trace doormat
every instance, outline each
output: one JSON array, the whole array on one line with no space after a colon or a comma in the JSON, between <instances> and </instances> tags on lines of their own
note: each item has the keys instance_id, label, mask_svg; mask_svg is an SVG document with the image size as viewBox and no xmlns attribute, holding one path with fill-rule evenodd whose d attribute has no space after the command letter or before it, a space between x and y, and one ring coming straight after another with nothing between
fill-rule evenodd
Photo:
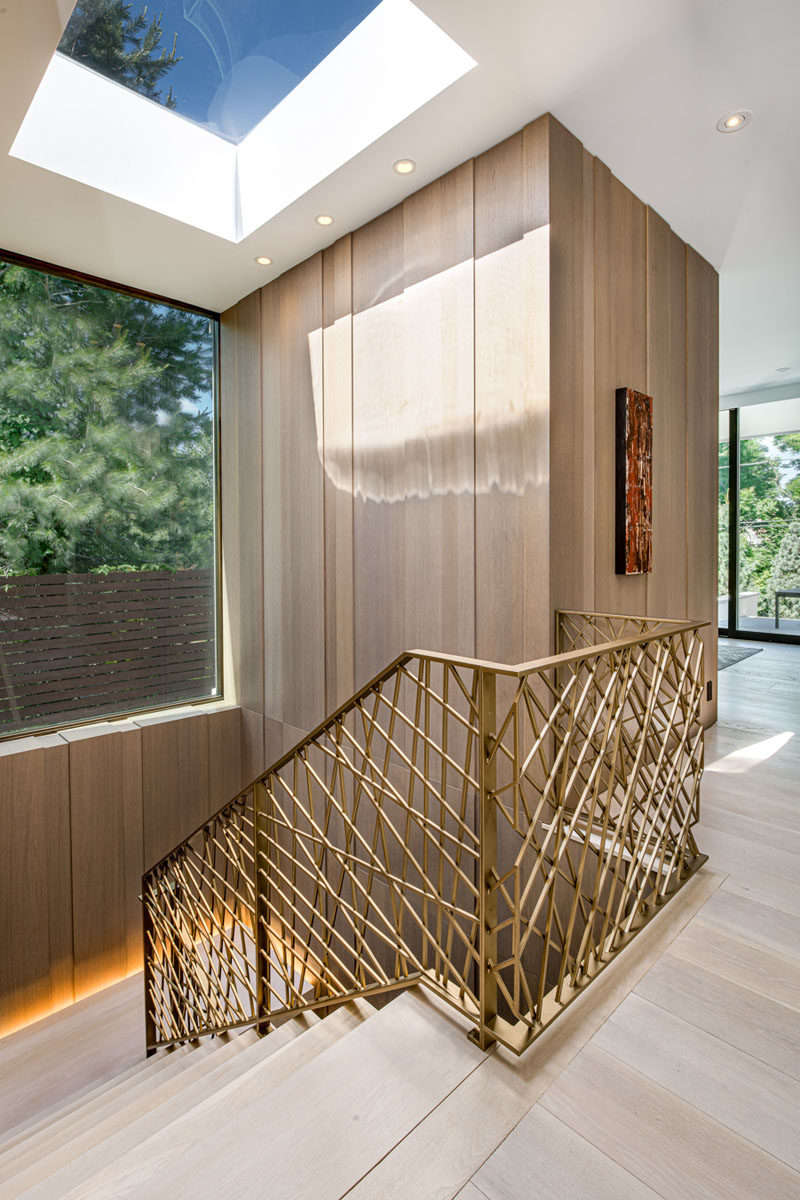
<instances>
[{"instance_id":1,"label":"doormat","mask_svg":"<svg viewBox=\"0 0 800 1200\"><path fill-rule=\"evenodd\" d=\"M747 659L761 652L762 648L750 649L724 645L720 640L718 651L718 669L723 670Z\"/></svg>"}]
</instances>

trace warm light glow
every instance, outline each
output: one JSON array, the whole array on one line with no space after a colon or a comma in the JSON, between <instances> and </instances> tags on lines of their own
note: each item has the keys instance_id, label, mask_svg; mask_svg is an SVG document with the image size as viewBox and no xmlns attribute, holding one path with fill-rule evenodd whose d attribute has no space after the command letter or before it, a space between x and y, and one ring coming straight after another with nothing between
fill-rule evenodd
<instances>
[{"instance_id":1,"label":"warm light glow","mask_svg":"<svg viewBox=\"0 0 800 1200\"><path fill-rule=\"evenodd\" d=\"M743 774L774 756L793 738L793 732L787 731L748 745L726 755L707 765L706 769L712 772L726 774Z\"/></svg>"},{"instance_id":2,"label":"warm light glow","mask_svg":"<svg viewBox=\"0 0 800 1200\"><path fill-rule=\"evenodd\" d=\"M401 159L394 163L393 170L400 175L407 175L413 172L416 168L416 163L410 159Z\"/></svg>"},{"instance_id":3,"label":"warm light glow","mask_svg":"<svg viewBox=\"0 0 800 1200\"><path fill-rule=\"evenodd\" d=\"M270 266L272 263L272 259L267 256L258 256L255 260L258 265L265 266Z\"/></svg>"},{"instance_id":4,"label":"warm light glow","mask_svg":"<svg viewBox=\"0 0 800 1200\"><path fill-rule=\"evenodd\" d=\"M332 216L325 214L320 214L315 217L315 220L318 225L327 227L333 224L334 220Z\"/></svg>"},{"instance_id":5,"label":"warm light glow","mask_svg":"<svg viewBox=\"0 0 800 1200\"><path fill-rule=\"evenodd\" d=\"M100 973L77 995L63 993L59 999L51 998L49 1002L34 1003L22 1008L18 1008L6 1023L0 1023L0 1040L41 1021L61 1013L101 992L120 983L134 975L141 974L143 968L140 963L123 974L113 971Z\"/></svg>"},{"instance_id":6,"label":"warm light glow","mask_svg":"<svg viewBox=\"0 0 800 1200\"><path fill-rule=\"evenodd\" d=\"M739 130L749 123L752 115L748 110L738 110L727 114L719 119L716 126L718 131L723 132L734 132Z\"/></svg>"}]
</instances>

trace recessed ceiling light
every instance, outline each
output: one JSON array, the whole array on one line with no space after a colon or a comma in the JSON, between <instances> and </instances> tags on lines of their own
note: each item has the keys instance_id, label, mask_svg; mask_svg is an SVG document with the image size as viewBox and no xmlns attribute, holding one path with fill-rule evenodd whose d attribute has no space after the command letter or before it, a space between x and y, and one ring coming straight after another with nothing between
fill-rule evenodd
<instances>
[{"instance_id":1,"label":"recessed ceiling light","mask_svg":"<svg viewBox=\"0 0 800 1200\"><path fill-rule=\"evenodd\" d=\"M264 266L268 266L272 264L272 259L267 256L258 256L255 260L258 265Z\"/></svg>"},{"instance_id":2,"label":"recessed ceiling light","mask_svg":"<svg viewBox=\"0 0 800 1200\"><path fill-rule=\"evenodd\" d=\"M784 366L776 369L776 373L783 374L789 373L791 370L791 366Z\"/></svg>"},{"instance_id":3,"label":"recessed ceiling light","mask_svg":"<svg viewBox=\"0 0 800 1200\"><path fill-rule=\"evenodd\" d=\"M400 175L407 175L413 172L416 168L416 164L414 160L408 159L400 159L393 164L393 170Z\"/></svg>"},{"instance_id":4,"label":"recessed ceiling light","mask_svg":"<svg viewBox=\"0 0 800 1200\"><path fill-rule=\"evenodd\" d=\"M716 127L718 131L725 133L738 131L751 122L752 116L752 112L743 109L731 112L720 118Z\"/></svg>"},{"instance_id":5,"label":"recessed ceiling light","mask_svg":"<svg viewBox=\"0 0 800 1200\"><path fill-rule=\"evenodd\" d=\"M326 227L331 225L335 222L332 216L325 214L320 214L315 217L315 220L318 225Z\"/></svg>"}]
</instances>

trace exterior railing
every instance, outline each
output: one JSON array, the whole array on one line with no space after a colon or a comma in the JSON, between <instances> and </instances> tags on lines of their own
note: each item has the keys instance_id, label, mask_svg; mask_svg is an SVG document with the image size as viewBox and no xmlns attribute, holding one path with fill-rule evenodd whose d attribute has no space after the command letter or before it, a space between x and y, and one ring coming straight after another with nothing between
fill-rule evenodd
<instances>
[{"instance_id":1,"label":"exterior railing","mask_svg":"<svg viewBox=\"0 0 800 1200\"><path fill-rule=\"evenodd\" d=\"M482 1048L497 1040L520 1054L622 948L703 861L694 840L703 757L701 624L561 611L557 616L557 656L514 667L422 652L403 655L143 877L148 1048L213 1032L272 1020L421 982L466 1015Z\"/></svg>"}]
</instances>

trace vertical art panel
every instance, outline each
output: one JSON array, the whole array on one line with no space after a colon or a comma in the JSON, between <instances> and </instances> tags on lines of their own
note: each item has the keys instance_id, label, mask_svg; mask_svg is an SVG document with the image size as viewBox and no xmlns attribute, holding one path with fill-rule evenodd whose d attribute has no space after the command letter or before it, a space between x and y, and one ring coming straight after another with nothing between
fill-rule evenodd
<instances>
[{"instance_id":1,"label":"vertical art panel","mask_svg":"<svg viewBox=\"0 0 800 1200\"><path fill-rule=\"evenodd\" d=\"M650 573L652 566L652 397L628 388L619 388L616 392L616 573L627 575Z\"/></svg>"}]
</instances>

